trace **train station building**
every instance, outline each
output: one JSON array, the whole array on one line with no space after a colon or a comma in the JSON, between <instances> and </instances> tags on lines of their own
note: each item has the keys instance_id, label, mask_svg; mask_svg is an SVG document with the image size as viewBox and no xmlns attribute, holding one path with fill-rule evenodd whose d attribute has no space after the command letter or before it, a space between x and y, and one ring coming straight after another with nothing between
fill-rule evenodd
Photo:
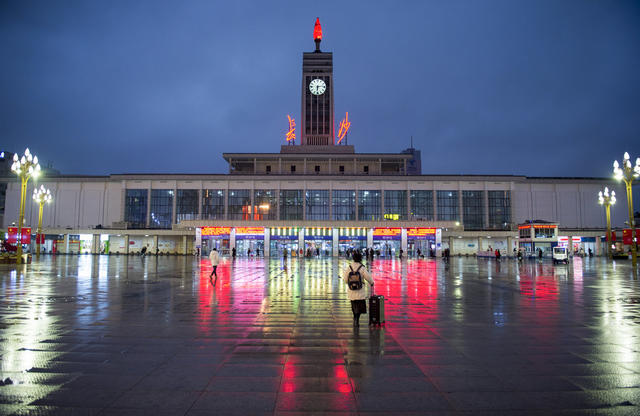
<instances>
[{"instance_id":1,"label":"train station building","mask_svg":"<svg viewBox=\"0 0 640 416\"><path fill-rule=\"evenodd\" d=\"M44 250L53 253L135 254L145 247L149 253L189 255L198 252L205 255L213 246L228 254L235 248L238 256L257 255L265 256L300 255L338 256L350 248L370 247L380 251L380 256L398 256L401 250L409 255L438 255L447 247L453 255L482 255L498 248L507 256L518 246L529 251L571 241L571 249L590 249L598 255L604 251L605 220L603 208L597 203L598 192L607 186L623 195L625 190L609 178L584 178L530 177L514 175L442 175L432 172L424 174L420 151L412 147L393 153L361 153L348 143L348 116L337 124L334 112L333 54L320 49L322 35L316 29L314 33L315 51L302 53L300 130L291 128L279 150L273 153L236 152L221 155L228 166L227 174L114 174L106 176L47 175L36 183L51 189L54 203L44 208ZM2 221L5 232L17 222L21 184L7 173L0 181L3 186ZM35 232L38 219L38 205L27 197L25 226ZM614 226L622 227L626 211L623 203L613 207ZM553 230L534 234L535 240L521 241L521 228ZM31 182L28 195L32 194L35 183Z\"/></svg>"}]
</instances>

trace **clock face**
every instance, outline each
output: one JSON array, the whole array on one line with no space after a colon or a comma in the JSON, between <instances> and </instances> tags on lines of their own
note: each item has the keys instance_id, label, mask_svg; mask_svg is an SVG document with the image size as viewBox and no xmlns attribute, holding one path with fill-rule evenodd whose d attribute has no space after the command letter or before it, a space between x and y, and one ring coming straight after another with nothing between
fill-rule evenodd
<instances>
[{"instance_id":1,"label":"clock face","mask_svg":"<svg viewBox=\"0 0 640 416\"><path fill-rule=\"evenodd\" d=\"M326 86L325 82L321 79L314 79L310 82L309 86L310 92L315 95L321 95L325 92L326 88Z\"/></svg>"}]
</instances>

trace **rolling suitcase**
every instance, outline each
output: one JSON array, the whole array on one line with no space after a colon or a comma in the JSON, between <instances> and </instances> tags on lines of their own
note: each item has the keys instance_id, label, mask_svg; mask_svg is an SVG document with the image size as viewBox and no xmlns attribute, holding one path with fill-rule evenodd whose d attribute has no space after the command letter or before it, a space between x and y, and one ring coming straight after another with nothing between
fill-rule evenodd
<instances>
[{"instance_id":1,"label":"rolling suitcase","mask_svg":"<svg viewBox=\"0 0 640 416\"><path fill-rule=\"evenodd\" d=\"M372 295L369 299L369 324L380 325L385 323L384 302L384 296L380 295Z\"/></svg>"}]
</instances>

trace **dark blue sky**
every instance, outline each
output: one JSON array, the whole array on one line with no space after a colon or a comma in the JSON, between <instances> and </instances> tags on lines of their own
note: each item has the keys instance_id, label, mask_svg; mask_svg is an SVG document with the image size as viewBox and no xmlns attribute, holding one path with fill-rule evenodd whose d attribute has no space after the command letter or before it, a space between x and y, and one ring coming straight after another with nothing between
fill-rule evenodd
<instances>
[{"instance_id":1,"label":"dark blue sky","mask_svg":"<svg viewBox=\"0 0 640 416\"><path fill-rule=\"evenodd\" d=\"M361 152L398 152L409 145L410 135L423 154L423 174L519 174L531 176L610 176L612 161L628 150L634 158L640 156L640 3L633 1L502 1L335 2L95 1L3 1L0 5L0 148L20 152L26 147L67 174L102 174L127 172L220 173L227 171L221 152L277 152L284 139L287 113L299 118L302 51L313 51L312 29L316 17L320 17L324 31L322 50L333 51L337 121L348 110L353 125L348 140Z\"/></svg>"}]
</instances>

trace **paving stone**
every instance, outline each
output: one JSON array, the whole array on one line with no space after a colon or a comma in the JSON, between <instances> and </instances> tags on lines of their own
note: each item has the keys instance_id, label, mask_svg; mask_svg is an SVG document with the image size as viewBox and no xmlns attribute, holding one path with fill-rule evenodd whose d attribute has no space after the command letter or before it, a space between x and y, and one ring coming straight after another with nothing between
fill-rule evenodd
<instances>
[{"instance_id":1,"label":"paving stone","mask_svg":"<svg viewBox=\"0 0 640 416\"><path fill-rule=\"evenodd\" d=\"M381 327L368 327L366 314L362 326L353 328L346 286L335 277L346 264L345 259L289 259L285 274L280 260L249 259L223 260L215 288L209 283L207 259L98 256L45 256L24 267L0 266L3 296L0 300L0 380L10 377L14 384L0 386L0 414L43 415L229 414L234 415L501 415L617 415L640 414L640 305L625 300L640 298L640 283L631 277L629 262L608 263L605 259L586 259L558 268L549 263L486 260L471 258L452 258L448 265L436 260L375 260L371 267L378 294L385 295L387 323Z\"/></svg>"}]
</instances>

